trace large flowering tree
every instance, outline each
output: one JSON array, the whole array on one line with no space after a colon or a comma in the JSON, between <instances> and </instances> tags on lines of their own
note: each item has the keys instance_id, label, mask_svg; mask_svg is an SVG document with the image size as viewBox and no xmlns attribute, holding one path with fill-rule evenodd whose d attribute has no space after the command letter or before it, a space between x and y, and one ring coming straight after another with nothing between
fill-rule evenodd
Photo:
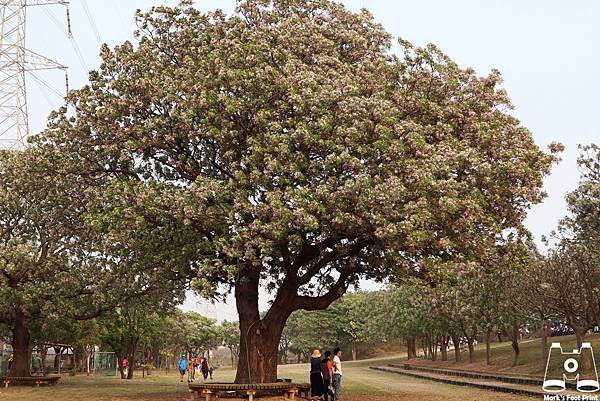
<instances>
[{"instance_id":1,"label":"large flowering tree","mask_svg":"<svg viewBox=\"0 0 600 401\"><path fill-rule=\"evenodd\" d=\"M416 48L400 40L401 56L391 53L392 37L364 10L356 14L329 0L249 0L240 2L234 14L200 13L187 1L175 8L159 7L138 16L138 45L127 42L113 50L103 47L101 67L90 75L91 84L69 95L74 114L64 110L55 115L46 134L48 140L80 159L82 168L112 175L120 184L110 195L112 202L124 201L115 219L155 225L178 222L189 240L186 249L196 270L196 287L207 297L235 290L241 335L237 382L264 382L276 379L277 345L287 317L297 309L324 309L361 278L383 279L397 273L417 269L422 276L451 259L476 259L480 252L509 231L520 233L528 205L542 200L540 188L554 158L537 148L529 131L507 112L511 106L496 70L484 78L458 66L434 47ZM270 309L261 316L258 301L260 287L271 293Z\"/></svg>"}]
</instances>

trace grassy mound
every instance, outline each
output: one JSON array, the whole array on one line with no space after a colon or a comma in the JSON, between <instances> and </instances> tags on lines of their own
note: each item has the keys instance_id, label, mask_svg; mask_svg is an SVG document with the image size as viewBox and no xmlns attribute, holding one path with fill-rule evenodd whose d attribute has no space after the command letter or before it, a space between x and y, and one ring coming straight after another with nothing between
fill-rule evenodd
<instances>
[{"instance_id":1,"label":"grassy mound","mask_svg":"<svg viewBox=\"0 0 600 401\"><path fill-rule=\"evenodd\" d=\"M441 354L438 354L438 361L431 361L418 358L409 362L416 364L449 369L458 369L521 375L543 376L547 362L543 357L540 339L529 339L520 343L520 354L517 366L512 366L514 355L510 342L492 343L491 364L487 366L485 355L485 344L481 343L476 347L474 362L470 364L467 351L462 352L462 362L454 362L454 351L448 352L449 361L441 361ZM564 352L570 352L577 348L576 336L561 336L548 338L548 346L553 342L559 342ZM587 336L586 341L591 342L594 350L594 355L598 369L600 370L600 340L600 334L591 334ZM555 360L549 369L555 372L562 372L562 366ZM393 362L406 362L406 358L394 358Z\"/></svg>"}]
</instances>

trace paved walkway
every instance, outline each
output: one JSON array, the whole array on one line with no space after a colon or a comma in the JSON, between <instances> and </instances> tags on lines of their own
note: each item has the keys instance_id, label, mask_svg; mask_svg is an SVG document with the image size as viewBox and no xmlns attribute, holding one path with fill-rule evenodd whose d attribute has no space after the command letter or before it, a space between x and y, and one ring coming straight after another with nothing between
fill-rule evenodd
<instances>
[{"instance_id":1,"label":"paved walkway","mask_svg":"<svg viewBox=\"0 0 600 401\"><path fill-rule=\"evenodd\" d=\"M381 371L428 380L450 384L475 387L495 391L517 394L539 397L551 393L547 393L542 390L542 379L527 377L497 375L486 373L450 370L430 368L406 364L402 365L393 364L387 366L371 367L371 369ZM568 390L559 394L563 395L580 395L583 394L572 390Z\"/></svg>"}]
</instances>

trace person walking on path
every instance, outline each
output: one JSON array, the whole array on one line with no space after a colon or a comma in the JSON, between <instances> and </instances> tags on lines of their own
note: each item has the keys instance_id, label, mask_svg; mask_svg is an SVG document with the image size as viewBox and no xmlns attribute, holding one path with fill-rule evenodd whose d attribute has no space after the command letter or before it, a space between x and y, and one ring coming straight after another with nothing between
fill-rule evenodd
<instances>
[{"instance_id":1,"label":"person walking on path","mask_svg":"<svg viewBox=\"0 0 600 401\"><path fill-rule=\"evenodd\" d=\"M321 362L321 354L320 350L316 349L312 353L310 362L311 366L310 374L311 392L311 399L316 400L321 400L324 393L323 384L323 377L322 377L320 364Z\"/></svg>"},{"instance_id":2,"label":"person walking on path","mask_svg":"<svg viewBox=\"0 0 600 401\"><path fill-rule=\"evenodd\" d=\"M202 360L201 365L201 369L204 380L205 380L208 378L210 371L210 366L208 362L207 358L203 357Z\"/></svg>"},{"instance_id":3,"label":"person walking on path","mask_svg":"<svg viewBox=\"0 0 600 401\"><path fill-rule=\"evenodd\" d=\"M196 358L195 358L193 353L190 353L190 356L188 362L188 381L189 383L194 382L195 378Z\"/></svg>"},{"instance_id":4,"label":"person walking on path","mask_svg":"<svg viewBox=\"0 0 600 401\"><path fill-rule=\"evenodd\" d=\"M341 352L340 348L334 348L334 355L332 364L333 366L333 378L332 382L334 390L334 394L333 401L340 401L342 373L341 358Z\"/></svg>"},{"instance_id":5,"label":"person walking on path","mask_svg":"<svg viewBox=\"0 0 600 401\"><path fill-rule=\"evenodd\" d=\"M332 392L333 386L332 388L333 371L331 357L331 352L327 350L324 354L325 357L321 360L320 364L321 372L323 379L324 393L323 395L324 401L329 401L330 389Z\"/></svg>"},{"instance_id":6,"label":"person walking on path","mask_svg":"<svg viewBox=\"0 0 600 401\"><path fill-rule=\"evenodd\" d=\"M199 355L201 354L197 355L196 363L195 376L197 375L201 375L202 373L201 367L205 358L204 359L204 355Z\"/></svg>"},{"instance_id":7,"label":"person walking on path","mask_svg":"<svg viewBox=\"0 0 600 401\"><path fill-rule=\"evenodd\" d=\"M180 382L183 382L184 375L186 374L188 367L188 363L186 357L185 359L185 355L182 355L178 363L178 367L180 375Z\"/></svg>"}]
</instances>

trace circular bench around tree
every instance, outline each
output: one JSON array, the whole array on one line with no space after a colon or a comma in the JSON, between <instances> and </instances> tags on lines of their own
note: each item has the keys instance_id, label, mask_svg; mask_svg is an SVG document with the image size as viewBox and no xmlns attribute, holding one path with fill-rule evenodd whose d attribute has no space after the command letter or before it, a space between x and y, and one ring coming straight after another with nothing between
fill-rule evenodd
<instances>
[{"instance_id":1,"label":"circular bench around tree","mask_svg":"<svg viewBox=\"0 0 600 401\"><path fill-rule=\"evenodd\" d=\"M294 399L297 394L302 395L306 395L310 389L310 384L304 383L281 382L271 383L257 383L243 384L211 382L212 383L190 383L189 386L192 401L204 399L206 401L211 401L214 396L219 393L240 393L248 396L249 401L253 401L255 395L262 393L277 391L284 395L287 398Z\"/></svg>"},{"instance_id":2,"label":"circular bench around tree","mask_svg":"<svg viewBox=\"0 0 600 401\"><path fill-rule=\"evenodd\" d=\"M38 387L43 384L55 385L61 377L60 375L48 375L44 376L37 376L19 377L5 376L1 377L3 383L6 388L9 387L9 384L28 385L35 385Z\"/></svg>"}]
</instances>

